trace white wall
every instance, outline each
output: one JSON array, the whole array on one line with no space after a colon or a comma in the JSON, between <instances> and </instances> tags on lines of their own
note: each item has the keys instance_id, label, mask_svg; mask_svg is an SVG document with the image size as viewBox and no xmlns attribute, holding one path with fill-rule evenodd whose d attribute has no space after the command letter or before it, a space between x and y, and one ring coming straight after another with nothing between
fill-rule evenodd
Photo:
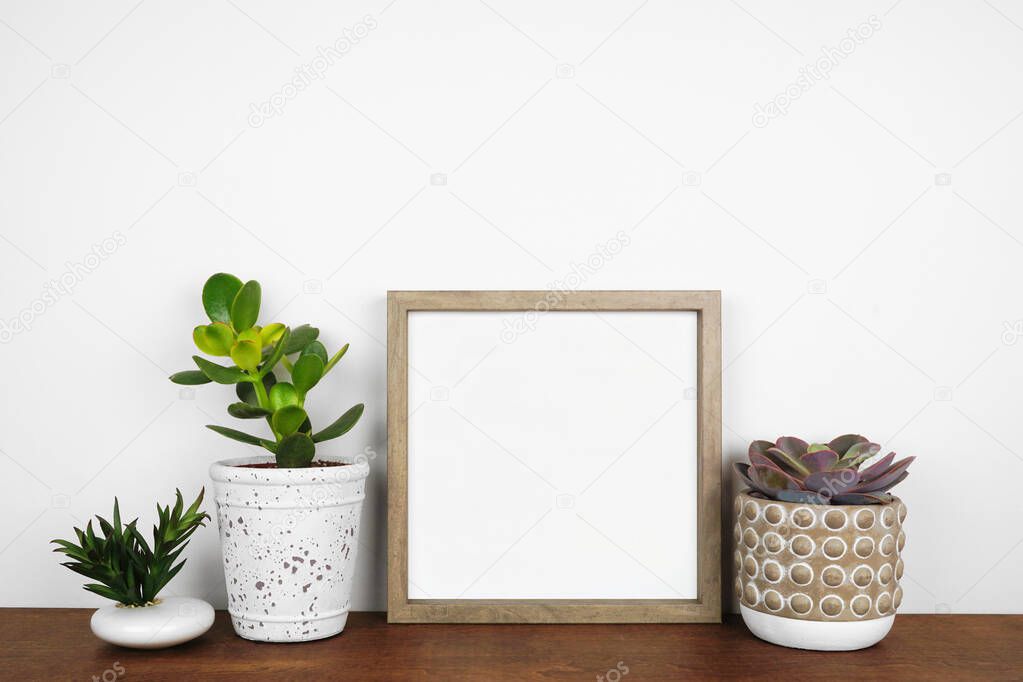
<instances>
[{"instance_id":1,"label":"white wall","mask_svg":"<svg viewBox=\"0 0 1023 682\"><path fill-rule=\"evenodd\" d=\"M1023 242L1020 153L1023 148L1023 9L1005 0L929 3L913 0L821 4L812 2L519 2L488 0L270 3L249 1L0 4L0 317L3 321L0 457L0 605L97 605L46 545L94 513L108 513L115 494L148 523L176 486L194 495L212 460L245 451L201 427L225 422L229 389L213 385L182 393L165 376L189 365L191 327L202 320L198 291L206 275L222 269L264 282L266 312L289 323L317 322L328 345L353 344L339 372L319 389L314 415L322 420L359 400L368 404L364 422L334 449L376 449L355 609L384 608L385 290L406 288L525 289L563 280L620 230L632 240L626 249L583 279L584 289L721 289L724 293L724 443L728 462L743 456L748 441L787 433L821 440L854 429L919 460L900 491L910 508L904 612L1020 612L1023 608L1017 481L1022 471L1019 419L1023 380ZM373 24L362 40L272 116L258 121L249 105L268 100L318 53L361 23ZM225 601L215 529L197 534L173 591ZM753 112L800 79L800 71L862 24L870 37L837 55L828 80L809 79L782 116L752 120ZM42 296L45 285L67 273L74 293ZM109 254L75 270L107 238ZM9 321L31 317L31 330L18 332Z\"/></svg>"}]
</instances>

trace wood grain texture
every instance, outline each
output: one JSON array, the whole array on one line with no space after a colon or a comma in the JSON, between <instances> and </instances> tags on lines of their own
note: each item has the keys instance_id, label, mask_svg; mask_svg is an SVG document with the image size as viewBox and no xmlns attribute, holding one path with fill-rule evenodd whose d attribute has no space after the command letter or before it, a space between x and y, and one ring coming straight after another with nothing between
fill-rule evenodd
<instances>
[{"instance_id":1,"label":"wood grain texture","mask_svg":"<svg viewBox=\"0 0 1023 682\"><path fill-rule=\"evenodd\" d=\"M405 613L408 603L407 540L408 530L407 507L407 418L408 414L407 306L399 292L388 292L387 331L387 425L388 439L387 478L388 518L387 587L388 612L395 620Z\"/></svg>"},{"instance_id":2,"label":"wood grain texture","mask_svg":"<svg viewBox=\"0 0 1023 682\"><path fill-rule=\"evenodd\" d=\"M700 679L778 679L1019 680L1023 674L1023 616L898 615L891 634L875 647L857 652L819 653L780 648L754 638L737 617L729 616L724 624L560 625L388 625L382 613L352 613L346 631L335 638L302 644L253 643L234 636L226 612L219 612L212 630L191 643L167 650L141 651L122 649L98 641L89 630L90 609L4 609L0 614L0 667L6 680L98 680L117 663L125 671L119 680L271 680L448 681L595 680L620 662L630 670L621 681Z\"/></svg>"},{"instance_id":3,"label":"wood grain texture","mask_svg":"<svg viewBox=\"0 0 1023 682\"><path fill-rule=\"evenodd\" d=\"M644 623L719 622L721 618L721 347L720 291L388 291L388 621L395 623ZM410 600L408 596L408 536L407 499L408 312L413 311L520 311L695 311L698 315L698 466L697 599L673 600Z\"/></svg>"},{"instance_id":4,"label":"wood grain texture","mask_svg":"<svg viewBox=\"0 0 1023 682\"><path fill-rule=\"evenodd\" d=\"M706 620L720 620L722 610L721 549L722 539L721 516L721 412L722 408L721 381L721 325L720 292L703 292L698 325L698 401L699 533L699 576L700 600Z\"/></svg>"}]
</instances>

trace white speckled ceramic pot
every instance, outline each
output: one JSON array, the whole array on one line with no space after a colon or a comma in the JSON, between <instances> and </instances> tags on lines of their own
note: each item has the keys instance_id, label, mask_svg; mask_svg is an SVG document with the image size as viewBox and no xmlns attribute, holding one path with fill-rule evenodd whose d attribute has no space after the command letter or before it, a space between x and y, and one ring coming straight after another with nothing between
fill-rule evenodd
<instances>
[{"instance_id":1,"label":"white speckled ceramic pot","mask_svg":"<svg viewBox=\"0 0 1023 682\"><path fill-rule=\"evenodd\" d=\"M902 525L906 517L906 505L895 496L890 503L875 505L820 505L784 502L753 497L743 492L735 498L734 567L736 572L735 591L745 623L756 636L782 646L819 650L852 650L871 646L887 636L903 596L899 583L904 567L901 555L906 538Z\"/></svg>"},{"instance_id":2,"label":"white speckled ceramic pot","mask_svg":"<svg viewBox=\"0 0 1023 682\"><path fill-rule=\"evenodd\" d=\"M344 466L286 469L245 467L241 465L273 462L272 455L223 460L211 465L231 619L237 635L247 639L276 642L308 641L332 636L343 631L349 611L368 463L336 457L317 457L320 461L345 462Z\"/></svg>"}]
</instances>

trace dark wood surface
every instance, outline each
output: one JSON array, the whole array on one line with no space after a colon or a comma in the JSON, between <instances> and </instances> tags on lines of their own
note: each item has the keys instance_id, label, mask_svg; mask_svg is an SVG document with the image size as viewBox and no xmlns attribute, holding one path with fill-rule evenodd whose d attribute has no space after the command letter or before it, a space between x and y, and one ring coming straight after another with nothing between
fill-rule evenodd
<instances>
[{"instance_id":1,"label":"dark wood surface","mask_svg":"<svg viewBox=\"0 0 1023 682\"><path fill-rule=\"evenodd\" d=\"M384 613L353 613L343 634L327 640L297 644L259 644L236 638L223 611L211 630L198 640L175 648L153 651L126 650L102 643L89 631L89 609L3 609L0 613L0 678L15 680L257 680L429 680L433 682L456 680L599 680L617 681L620 677L607 671L628 669L620 681L743 678L787 680L826 679L1023 679L1023 616L899 615L889 636L875 647L857 652L829 653L806 652L777 647L755 639L737 617L729 617L725 624L641 625L387 625Z\"/></svg>"}]
</instances>

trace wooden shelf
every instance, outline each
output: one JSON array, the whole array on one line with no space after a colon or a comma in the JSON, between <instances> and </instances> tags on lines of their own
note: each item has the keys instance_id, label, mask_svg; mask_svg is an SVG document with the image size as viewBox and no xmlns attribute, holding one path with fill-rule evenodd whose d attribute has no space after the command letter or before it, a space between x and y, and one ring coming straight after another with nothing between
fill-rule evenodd
<instances>
[{"instance_id":1,"label":"wooden shelf","mask_svg":"<svg viewBox=\"0 0 1023 682\"><path fill-rule=\"evenodd\" d=\"M218 612L214 628L200 639L176 648L153 651L124 650L98 641L89 630L90 609L5 609L0 614L1 666L4 679L104 679L111 680L120 665L124 680L214 680L263 679L316 681L325 679L374 680L596 680L620 662L630 670L622 681L748 677L784 679L1023 679L1023 616L955 615L898 615L892 633L877 646L856 653L816 653L779 648L754 638L736 616L719 625L388 625L382 613L352 613L345 633L332 639L300 644L259 644L236 638L224 612Z\"/></svg>"}]
</instances>

